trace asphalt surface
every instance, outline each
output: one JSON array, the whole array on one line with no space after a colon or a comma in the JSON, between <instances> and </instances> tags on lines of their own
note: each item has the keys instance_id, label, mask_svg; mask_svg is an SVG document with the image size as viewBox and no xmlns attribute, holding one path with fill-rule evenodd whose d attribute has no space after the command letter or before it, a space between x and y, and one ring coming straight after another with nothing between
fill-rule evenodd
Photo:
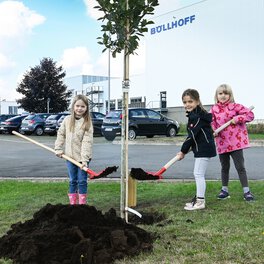
<instances>
[{"instance_id":1,"label":"asphalt surface","mask_svg":"<svg viewBox=\"0 0 264 264\"><path fill-rule=\"evenodd\" d=\"M52 153L32 143L26 141L13 135L0 135L0 178L9 178L28 179L32 178L61 179L67 178L67 174L65 160L58 158ZM166 139L150 139L142 138L134 142L129 142L129 169L134 168L141 168L147 172L156 172L166 164L180 149L181 142L176 139L172 142ZM118 170L107 177L110 179L120 178L121 145L119 141L110 142L100 137L94 138L93 157L90 168L96 172L98 172L110 166L119 166ZM249 180L264 180L264 168L263 163L264 151L263 142L253 143L254 147L244 150L244 154ZM163 174L165 179L178 179L183 180L194 179L192 174L194 162L193 154L189 153L182 161L178 161ZM206 179L211 180L220 180L220 164L217 156L211 159L207 172ZM39 137L35 136L29 137L52 148L56 137L44 136ZM230 179L239 179L232 163L230 173Z\"/></svg>"}]
</instances>

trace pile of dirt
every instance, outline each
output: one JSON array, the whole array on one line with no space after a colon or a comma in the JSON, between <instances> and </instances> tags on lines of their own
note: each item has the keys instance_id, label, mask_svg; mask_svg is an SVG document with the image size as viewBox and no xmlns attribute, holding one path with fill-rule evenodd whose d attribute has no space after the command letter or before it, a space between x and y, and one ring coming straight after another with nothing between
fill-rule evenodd
<instances>
[{"instance_id":1,"label":"pile of dirt","mask_svg":"<svg viewBox=\"0 0 264 264\"><path fill-rule=\"evenodd\" d=\"M25 264L73 264L112 263L116 259L121 259L127 256L131 256L136 255L143 251L148 251L152 250L153 238L151 234L136 226L131 224L127 224L124 220L117 216L115 210L111 209L104 214L93 206L83 205L72 206L59 204L55 205L48 204L34 214L33 218L23 223L19 222L12 225L10 230L0 240L0 258L12 259L14 263Z\"/></svg>"}]
</instances>

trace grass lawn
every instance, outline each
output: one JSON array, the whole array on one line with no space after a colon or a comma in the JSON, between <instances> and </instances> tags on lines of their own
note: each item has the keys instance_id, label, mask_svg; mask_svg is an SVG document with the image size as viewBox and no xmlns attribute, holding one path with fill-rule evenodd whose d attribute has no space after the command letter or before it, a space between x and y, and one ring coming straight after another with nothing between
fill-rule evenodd
<instances>
[{"instance_id":1,"label":"grass lawn","mask_svg":"<svg viewBox=\"0 0 264 264\"><path fill-rule=\"evenodd\" d=\"M133 264L137 263L146 264L176 263L183 264L203 263L208 264L212 263L231 264L242 263L259 264L263 263L264 255L264 212L263 199L264 181L250 181L250 187L256 197L256 201L248 203L243 200L241 187L238 181L230 181L230 192L231 198L223 201L216 200L216 196L222 184L218 181L207 182L207 209L198 211L183 211L184 203L189 202L195 193L195 182L175 182L158 181L153 182L137 182L137 205L134 209L140 212L151 213L164 213L167 219L153 225L140 225L140 227L156 235L153 252L142 254L133 258L114 262L120 264ZM0 181L0 236L4 235L9 229L12 223L32 218L33 213L46 204L68 203L67 190L68 182L45 182L11 181ZM119 210L120 187L119 182L101 182L91 181L89 185L89 204L104 212L112 208ZM13 263L9 261L0 260L1 264Z\"/></svg>"},{"instance_id":2,"label":"grass lawn","mask_svg":"<svg viewBox=\"0 0 264 264\"><path fill-rule=\"evenodd\" d=\"M249 134L249 139L252 140L250 139L255 140L264 140L264 134Z\"/></svg>"}]
</instances>

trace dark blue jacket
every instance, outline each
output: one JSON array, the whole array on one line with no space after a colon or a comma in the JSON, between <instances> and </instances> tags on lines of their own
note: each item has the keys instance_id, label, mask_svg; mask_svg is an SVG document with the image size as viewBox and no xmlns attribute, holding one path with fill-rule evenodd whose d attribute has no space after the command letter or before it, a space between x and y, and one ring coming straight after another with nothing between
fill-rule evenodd
<instances>
[{"instance_id":1,"label":"dark blue jacket","mask_svg":"<svg viewBox=\"0 0 264 264\"><path fill-rule=\"evenodd\" d=\"M214 138L213 133L211 126L212 118L212 114L205 111L201 109L198 105L192 112L187 112L188 121L187 128L188 135L186 139L181 148L181 153L182 151L185 155L191 148L194 154L194 157L212 157L216 156L216 150Z\"/></svg>"}]
</instances>

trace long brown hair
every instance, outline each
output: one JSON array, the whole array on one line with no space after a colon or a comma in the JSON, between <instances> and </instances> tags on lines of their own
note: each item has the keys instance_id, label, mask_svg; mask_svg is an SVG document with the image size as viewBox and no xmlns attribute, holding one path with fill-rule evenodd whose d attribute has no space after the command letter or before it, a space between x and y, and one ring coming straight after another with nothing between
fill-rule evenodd
<instances>
[{"instance_id":1,"label":"long brown hair","mask_svg":"<svg viewBox=\"0 0 264 264\"><path fill-rule=\"evenodd\" d=\"M74 107L75 103L79 100L82 100L86 106L87 108L87 109L83 116L84 120L83 125L82 123L82 128L84 128L86 132L87 131L89 130L91 125L92 125L89 108L89 103L88 98L84 95L80 94L75 96L72 102L71 109L71 114L70 127L70 131L73 131L75 126L75 118Z\"/></svg>"},{"instance_id":2,"label":"long brown hair","mask_svg":"<svg viewBox=\"0 0 264 264\"><path fill-rule=\"evenodd\" d=\"M203 106L200 99L200 96L197 90L193 89L187 89L183 92L182 97L182 99L183 101L183 97L188 96L189 96L194 100L198 102L198 104L203 111L206 112L207 112L205 108Z\"/></svg>"}]
</instances>

